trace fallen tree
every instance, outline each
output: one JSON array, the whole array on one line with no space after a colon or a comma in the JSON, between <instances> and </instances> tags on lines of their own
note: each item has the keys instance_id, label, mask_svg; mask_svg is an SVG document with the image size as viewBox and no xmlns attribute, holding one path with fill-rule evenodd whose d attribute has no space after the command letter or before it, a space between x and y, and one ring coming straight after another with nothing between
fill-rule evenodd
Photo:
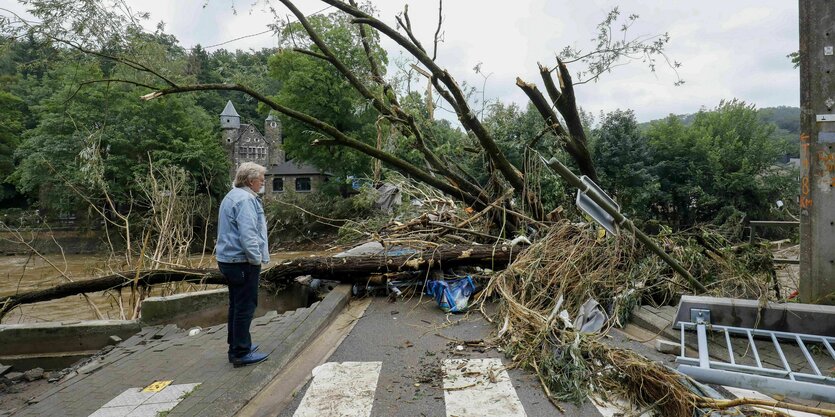
<instances>
[{"instance_id":1,"label":"fallen tree","mask_svg":"<svg viewBox=\"0 0 835 417\"><path fill-rule=\"evenodd\" d=\"M436 267L444 268L468 265L479 265L494 268L502 268L509 263L513 254L512 248L505 246L479 245L440 245L429 249L417 250L413 253L399 256L375 255L344 257L322 256L288 260L262 271L261 280L272 283L282 283L299 276L306 275L348 283L363 282L372 274L391 273L410 271L422 271ZM17 306L53 300L75 295L133 287L145 287L173 282L190 282L225 285L226 281L217 269L179 269L127 271L87 280L70 282L41 290L27 292L0 298L0 318Z\"/></svg>"}]
</instances>

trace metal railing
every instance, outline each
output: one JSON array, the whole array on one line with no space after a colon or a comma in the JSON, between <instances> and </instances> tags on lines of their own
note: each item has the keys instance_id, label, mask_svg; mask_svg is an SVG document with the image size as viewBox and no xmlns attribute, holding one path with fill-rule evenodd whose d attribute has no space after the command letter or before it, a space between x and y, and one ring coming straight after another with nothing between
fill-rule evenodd
<instances>
[{"instance_id":1,"label":"metal railing","mask_svg":"<svg viewBox=\"0 0 835 417\"><path fill-rule=\"evenodd\" d=\"M676 360L680 365L678 370L701 382L733 386L757 390L768 394L783 395L820 401L835 402L835 378L823 374L806 344L820 344L833 360L835 360L835 338L823 336L717 325L711 325L706 322L679 322L681 329L681 354ZM788 342L799 347L813 373L793 370L786 357L781 342ZM737 363L731 341L731 335L746 337L756 366ZM774 347L782 365L782 369L768 368L764 366L754 337L763 339ZM708 332L723 334L727 347L728 361L724 361L711 359L708 345ZM698 357L688 357L685 348L685 330L696 330L698 344Z\"/></svg>"}]
</instances>

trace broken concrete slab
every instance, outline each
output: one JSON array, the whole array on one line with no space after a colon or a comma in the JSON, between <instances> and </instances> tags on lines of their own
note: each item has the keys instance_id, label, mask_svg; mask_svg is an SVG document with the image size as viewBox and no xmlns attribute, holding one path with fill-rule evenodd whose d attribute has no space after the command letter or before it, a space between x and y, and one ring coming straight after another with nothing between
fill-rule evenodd
<instances>
[{"instance_id":1,"label":"broken concrete slab","mask_svg":"<svg viewBox=\"0 0 835 417\"><path fill-rule=\"evenodd\" d=\"M215 290L201 291L158 297L150 297L143 300L141 309L142 313L141 320L143 324L148 325L176 322L177 319L183 316L192 316L201 314L204 311L219 308L226 309L228 304L228 289L224 288Z\"/></svg>"},{"instance_id":2,"label":"broken concrete slab","mask_svg":"<svg viewBox=\"0 0 835 417\"><path fill-rule=\"evenodd\" d=\"M81 322L54 322L0 325L0 362L13 366L21 371L37 367L48 369L62 369L112 343L110 337L114 335L123 338L127 338L141 331L140 322L133 320L94 320Z\"/></svg>"},{"instance_id":3,"label":"broken concrete slab","mask_svg":"<svg viewBox=\"0 0 835 417\"><path fill-rule=\"evenodd\" d=\"M24 379L25 379L30 382L40 379L44 377L44 370L41 368L34 368L24 372Z\"/></svg>"},{"instance_id":4,"label":"broken concrete slab","mask_svg":"<svg viewBox=\"0 0 835 417\"><path fill-rule=\"evenodd\" d=\"M658 352L670 354L679 354L681 351L681 344L661 339L656 339L655 348Z\"/></svg>"},{"instance_id":5,"label":"broken concrete slab","mask_svg":"<svg viewBox=\"0 0 835 417\"><path fill-rule=\"evenodd\" d=\"M5 376L9 381L14 382L18 382L22 380L24 375L22 372L11 372L5 375Z\"/></svg>"},{"instance_id":6,"label":"broken concrete slab","mask_svg":"<svg viewBox=\"0 0 835 417\"><path fill-rule=\"evenodd\" d=\"M89 363L79 368L77 372L83 374L87 374L91 373L95 371L103 366L102 362L98 360L94 360Z\"/></svg>"}]
</instances>

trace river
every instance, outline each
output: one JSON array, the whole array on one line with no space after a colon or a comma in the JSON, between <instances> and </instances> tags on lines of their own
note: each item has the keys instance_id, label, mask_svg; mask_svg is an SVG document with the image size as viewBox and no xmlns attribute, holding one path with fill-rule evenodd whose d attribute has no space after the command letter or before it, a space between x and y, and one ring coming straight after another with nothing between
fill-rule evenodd
<instances>
[{"instance_id":1,"label":"river","mask_svg":"<svg viewBox=\"0 0 835 417\"><path fill-rule=\"evenodd\" d=\"M114 271L124 271L124 261L103 255L67 255L63 258L60 254L47 256L43 258L35 256L10 256L0 257L0 298L22 292L48 288L71 280L77 281L110 274ZM27 323L46 321L63 321L131 318L133 312L130 308L131 290L122 290L121 301L118 292L92 293L86 297L79 295L56 300L17 307L2 319L2 324ZM221 286L191 284L186 282L154 287L151 295L165 295L216 288ZM288 252L271 253L271 265L282 260L321 254L319 252ZM196 256L191 259L193 268L217 268L213 258ZM101 317L95 313L97 308Z\"/></svg>"}]
</instances>

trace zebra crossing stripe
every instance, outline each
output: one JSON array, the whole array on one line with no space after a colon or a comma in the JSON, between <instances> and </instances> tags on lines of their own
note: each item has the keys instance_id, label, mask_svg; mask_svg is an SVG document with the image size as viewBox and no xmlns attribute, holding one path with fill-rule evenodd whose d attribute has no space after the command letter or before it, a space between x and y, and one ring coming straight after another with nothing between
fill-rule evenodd
<instances>
[{"instance_id":1,"label":"zebra crossing stripe","mask_svg":"<svg viewBox=\"0 0 835 417\"><path fill-rule=\"evenodd\" d=\"M379 375L381 370L382 362L328 362L317 367L312 371L313 379L305 395L293 416L296 417L330 417L334 416L355 417L366 417L370 416Z\"/></svg>"},{"instance_id":2,"label":"zebra crossing stripe","mask_svg":"<svg viewBox=\"0 0 835 417\"><path fill-rule=\"evenodd\" d=\"M746 389L727 386L722 386L735 396L739 398L749 398L773 401L773 398L757 391ZM769 412L777 411L778 413L793 417L814 417L819 415L800 411L795 411L777 407L767 409L754 407L756 409L765 412L771 411Z\"/></svg>"},{"instance_id":3,"label":"zebra crossing stripe","mask_svg":"<svg viewBox=\"0 0 835 417\"><path fill-rule=\"evenodd\" d=\"M457 359L445 360L443 365L444 377L443 383L445 395L446 415L452 417L527 417L524 409L514 389L509 376L500 359L496 358L488 359Z\"/></svg>"},{"instance_id":4,"label":"zebra crossing stripe","mask_svg":"<svg viewBox=\"0 0 835 417\"><path fill-rule=\"evenodd\" d=\"M636 415L641 411L637 409L627 401L623 399L614 397L610 394L608 402L598 398L589 397L589 401L594 405L603 417L617 417L627 415ZM645 411L637 417L652 417L656 415L650 411Z\"/></svg>"}]
</instances>

